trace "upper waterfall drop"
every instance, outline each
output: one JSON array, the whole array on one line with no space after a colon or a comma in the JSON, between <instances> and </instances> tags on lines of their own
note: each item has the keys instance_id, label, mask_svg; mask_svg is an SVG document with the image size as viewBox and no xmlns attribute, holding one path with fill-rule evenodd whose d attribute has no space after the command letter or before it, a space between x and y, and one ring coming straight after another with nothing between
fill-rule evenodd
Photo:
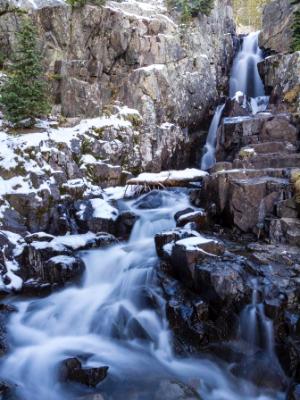
<instances>
[{"instance_id":1,"label":"upper waterfall drop","mask_svg":"<svg viewBox=\"0 0 300 400\"><path fill-rule=\"evenodd\" d=\"M251 98L257 98L255 97L265 96L264 86L258 71L257 64L264 59L262 50L259 47L258 43L259 31L251 33L243 38L243 43L233 63L230 79L230 87L229 94L232 98L238 91L242 92L247 96Z\"/></svg>"},{"instance_id":2,"label":"upper waterfall drop","mask_svg":"<svg viewBox=\"0 0 300 400\"><path fill-rule=\"evenodd\" d=\"M229 94L230 98L234 98L238 94L245 95L245 107L248 103L253 115L261 111L265 111L268 105L269 99L265 94L264 86L258 71L257 64L264 59L262 50L259 47L258 43L259 31L257 32L251 33L243 38L242 44L234 60L233 65L231 70ZM207 170L214 166L216 161L215 156L216 145L218 128L222 119L222 115L225 105L224 104L217 107L210 126L201 162L201 169Z\"/></svg>"}]
</instances>

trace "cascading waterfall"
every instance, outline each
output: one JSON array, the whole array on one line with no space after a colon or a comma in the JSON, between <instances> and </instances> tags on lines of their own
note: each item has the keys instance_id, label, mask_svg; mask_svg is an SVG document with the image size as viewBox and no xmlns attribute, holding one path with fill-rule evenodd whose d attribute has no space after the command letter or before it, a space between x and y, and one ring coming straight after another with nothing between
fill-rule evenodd
<instances>
[{"instance_id":1,"label":"cascading waterfall","mask_svg":"<svg viewBox=\"0 0 300 400\"><path fill-rule=\"evenodd\" d=\"M271 320L267 318L264 311L264 304L258 301L258 292L257 283L255 280L252 296L252 302L250 305L246 306L241 316L240 332L241 338L247 342L250 346L250 349L254 352L259 348L266 352L271 359L275 360L276 356L274 352L273 324Z\"/></svg>"},{"instance_id":2,"label":"cascading waterfall","mask_svg":"<svg viewBox=\"0 0 300 400\"><path fill-rule=\"evenodd\" d=\"M209 129L209 130L206 143L204 149L205 152L202 158L201 163L201 169L206 171L207 170L211 168L215 163L216 162L215 157L215 145L217 132L220 122L225 105L225 104L218 106L215 113Z\"/></svg>"},{"instance_id":3,"label":"cascading waterfall","mask_svg":"<svg viewBox=\"0 0 300 400\"><path fill-rule=\"evenodd\" d=\"M258 40L259 32L254 32L244 37L241 47L234 60L230 78L230 87L229 94L232 99L238 94L243 96L245 94L244 105L246 108L249 98L249 107L252 111L253 114L265 111L268 105L269 97L265 95L264 86L258 71L257 64L263 60L263 54L258 45ZM219 105L216 110L210 126L209 131L204 149L204 153L201 160L201 169L206 170L210 169L215 163L215 151L218 129L222 116L225 105Z\"/></svg>"},{"instance_id":4,"label":"cascading waterfall","mask_svg":"<svg viewBox=\"0 0 300 400\"><path fill-rule=\"evenodd\" d=\"M162 379L171 379L181 382L192 382L204 400L260 400L283 399L281 394L266 394L249 383L233 377L223 363L221 367L210 360L190 358L178 358L173 354L171 344L172 340L165 315L165 305L156 281L155 266L158 260L156 255L153 237L155 233L175 226L173 217L176 212L189 206L188 194L183 191L160 191L161 204L159 208L141 209L138 204L144 198L126 203L140 217L135 225L129 242L115 245L110 248L86 251L82 255L87 268L83 281L80 285L67 288L42 299L25 300L14 301L18 311L11 317L8 329L13 350L1 361L1 377L16 386L17 398L24 400L62 400L85 399L84 394L91 393L92 389L84 389L79 385L67 385L60 382L58 374L59 364L68 357L81 356L84 360L84 366L93 367L101 365L109 365L109 375L99 388L105 399L122 400L151 400L159 383Z\"/></svg>"},{"instance_id":5,"label":"cascading waterfall","mask_svg":"<svg viewBox=\"0 0 300 400\"><path fill-rule=\"evenodd\" d=\"M258 71L257 64L263 60L263 54L258 45L258 40L259 32L254 32L244 37L241 48L234 60L230 78L230 89L229 94L231 98L238 92L243 92L247 97L256 98L265 95L264 87Z\"/></svg>"}]
</instances>

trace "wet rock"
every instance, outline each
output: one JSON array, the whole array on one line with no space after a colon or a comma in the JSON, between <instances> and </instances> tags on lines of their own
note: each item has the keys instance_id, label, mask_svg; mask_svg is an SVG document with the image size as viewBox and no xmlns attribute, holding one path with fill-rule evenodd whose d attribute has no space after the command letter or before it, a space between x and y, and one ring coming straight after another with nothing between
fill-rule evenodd
<instances>
[{"instance_id":1,"label":"wet rock","mask_svg":"<svg viewBox=\"0 0 300 400\"><path fill-rule=\"evenodd\" d=\"M274 219L271 221L269 230L270 232L270 237L273 242L279 242L283 243L285 242L291 245L300 246L300 220L297 218L282 218L278 219Z\"/></svg>"},{"instance_id":2,"label":"wet rock","mask_svg":"<svg viewBox=\"0 0 300 400\"><path fill-rule=\"evenodd\" d=\"M51 212L53 204L57 201L59 197L59 193L56 187L52 184L52 190L51 194L48 190L42 190L38 192L38 197L36 193L16 193L8 194L5 196L10 205L23 217L26 222L27 229L31 232L45 231L48 229Z\"/></svg>"},{"instance_id":3,"label":"wet rock","mask_svg":"<svg viewBox=\"0 0 300 400\"><path fill-rule=\"evenodd\" d=\"M95 199L79 201L75 202L76 215L77 223L79 227L81 232L84 233L89 231L97 233L98 232L102 232L115 233L117 226L116 220L117 220L119 214L118 210L102 199L97 198Z\"/></svg>"},{"instance_id":4,"label":"wet rock","mask_svg":"<svg viewBox=\"0 0 300 400\"><path fill-rule=\"evenodd\" d=\"M16 312L17 310L14 306L7 304L0 304L0 356L3 356L8 351L7 334L6 326L7 320L9 316L12 312ZM3 392L3 394L7 388L4 382L0 382L0 394L2 394L1 389Z\"/></svg>"},{"instance_id":5,"label":"wet rock","mask_svg":"<svg viewBox=\"0 0 300 400\"><path fill-rule=\"evenodd\" d=\"M130 234L134 225L138 219L137 215L131 211L128 210L126 211L121 212L116 221L117 229L116 227L117 236L119 236L123 238L127 238Z\"/></svg>"},{"instance_id":6,"label":"wet rock","mask_svg":"<svg viewBox=\"0 0 300 400\"><path fill-rule=\"evenodd\" d=\"M18 272L25 282L24 289L36 290L41 285L41 290L46 289L44 285L61 285L80 276L83 272L85 267L83 261L70 250L61 243L53 243L45 241L37 241L25 246L22 254L20 257L20 269Z\"/></svg>"},{"instance_id":7,"label":"wet rock","mask_svg":"<svg viewBox=\"0 0 300 400\"><path fill-rule=\"evenodd\" d=\"M281 369L280 365L275 362L271 363L269 359L265 354L261 353L256 353L254 356L246 358L245 360L233 367L231 371L236 375L241 378L250 380L257 386L279 391L284 391L287 387L288 382Z\"/></svg>"},{"instance_id":8,"label":"wet rock","mask_svg":"<svg viewBox=\"0 0 300 400\"><path fill-rule=\"evenodd\" d=\"M205 229L207 226L207 214L203 210L197 211L192 210L186 213L182 213L175 215L175 219L178 227L182 227L190 223L194 226L195 229L200 231L201 230Z\"/></svg>"},{"instance_id":9,"label":"wet rock","mask_svg":"<svg viewBox=\"0 0 300 400\"><path fill-rule=\"evenodd\" d=\"M297 218L299 213L297 207L297 205L294 199L292 198L289 199L281 201L277 204L277 208L276 212L278 217L281 218Z\"/></svg>"},{"instance_id":10,"label":"wet rock","mask_svg":"<svg viewBox=\"0 0 300 400\"><path fill-rule=\"evenodd\" d=\"M92 368L87 367L83 367L79 359L77 358L68 358L62 362L60 369L60 376L62 381L72 381L77 382L90 387L94 387L98 385L102 381L106 378L109 367L105 366L98 367Z\"/></svg>"},{"instance_id":11,"label":"wet rock","mask_svg":"<svg viewBox=\"0 0 300 400\"><path fill-rule=\"evenodd\" d=\"M185 283L189 287L193 287L195 276L195 268L197 264L203 262L206 258L217 257L223 254L225 250L223 245L219 242L213 239L208 239L201 237L193 237L176 241L172 249L170 260L171 265L173 266L175 275L179 276L180 280Z\"/></svg>"},{"instance_id":12,"label":"wet rock","mask_svg":"<svg viewBox=\"0 0 300 400\"><path fill-rule=\"evenodd\" d=\"M11 386L6 382L4 381L0 381L0 394L1 398L6 399L11 397L7 397L11 394L12 390Z\"/></svg>"},{"instance_id":13,"label":"wet rock","mask_svg":"<svg viewBox=\"0 0 300 400\"><path fill-rule=\"evenodd\" d=\"M298 142L298 132L297 127L292 124L286 116L280 117L282 116L277 116L268 120L264 123L261 131L259 136L262 142L269 142L275 140L283 140L293 144L297 146ZM284 136L283 134L284 131Z\"/></svg>"},{"instance_id":14,"label":"wet rock","mask_svg":"<svg viewBox=\"0 0 300 400\"><path fill-rule=\"evenodd\" d=\"M84 273L85 266L82 260L78 257L63 255L59 255L50 258L45 264L43 270L43 274L42 279L50 283L59 284L63 284L80 276Z\"/></svg>"},{"instance_id":15,"label":"wet rock","mask_svg":"<svg viewBox=\"0 0 300 400\"><path fill-rule=\"evenodd\" d=\"M167 195L163 192L158 190L152 190L152 191L146 194L140 198L135 202L135 206L140 209L156 209L162 207L164 201Z\"/></svg>"},{"instance_id":16,"label":"wet rock","mask_svg":"<svg viewBox=\"0 0 300 400\"><path fill-rule=\"evenodd\" d=\"M217 161L227 161L232 162L237 156L242 147L254 145L261 142L288 142L293 146L297 146L298 136L297 128L291 122L291 117L285 114L273 116L268 112L249 117L224 118L218 130L216 150L216 157ZM270 165L270 167L276 167L271 165Z\"/></svg>"},{"instance_id":17,"label":"wet rock","mask_svg":"<svg viewBox=\"0 0 300 400\"><path fill-rule=\"evenodd\" d=\"M169 400L201 400L201 397L194 388L184 383L170 380L164 380L159 383L157 390L154 395L154 400L162 400L160 399Z\"/></svg>"},{"instance_id":18,"label":"wet rock","mask_svg":"<svg viewBox=\"0 0 300 400\"><path fill-rule=\"evenodd\" d=\"M288 393L287 400L300 400L300 385L293 385L291 389L290 389Z\"/></svg>"},{"instance_id":19,"label":"wet rock","mask_svg":"<svg viewBox=\"0 0 300 400\"><path fill-rule=\"evenodd\" d=\"M190 237L194 237L198 234L189 230L181 229L175 229L170 231L160 233L155 235L155 240L156 250L159 257L163 257L167 252L168 254L167 249L164 249L164 245L171 244L169 254L170 256L172 249L172 244L176 242L178 240Z\"/></svg>"},{"instance_id":20,"label":"wet rock","mask_svg":"<svg viewBox=\"0 0 300 400\"><path fill-rule=\"evenodd\" d=\"M57 235L61 235L72 234L77 233L78 229L75 219L73 215L73 206L72 202L68 202L65 204L58 204L53 207L51 211L49 225L48 232Z\"/></svg>"},{"instance_id":21,"label":"wet rock","mask_svg":"<svg viewBox=\"0 0 300 400\"><path fill-rule=\"evenodd\" d=\"M249 290L245 284L245 280L243 278L243 265L233 261L229 262L223 261L215 262L212 260L208 260L198 264L194 268L194 288L203 298L216 304L220 304L220 302L235 304L236 307L246 301L249 295Z\"/></svg>"},{"instance_id":22,"label":"wet rock","mask_svg":"<svg viewBox=\"0 0 300 400\"><path fill-rule=\"evenodd\" d=\"M248 102L248 100L246 96L241 92L240 91L240 95L232 99L231 98L227 98L225 103L225 107L223 112L223 116L226 117L236 117L247 116L251 115L251 108Z\"/></svg>"}]
</instances>

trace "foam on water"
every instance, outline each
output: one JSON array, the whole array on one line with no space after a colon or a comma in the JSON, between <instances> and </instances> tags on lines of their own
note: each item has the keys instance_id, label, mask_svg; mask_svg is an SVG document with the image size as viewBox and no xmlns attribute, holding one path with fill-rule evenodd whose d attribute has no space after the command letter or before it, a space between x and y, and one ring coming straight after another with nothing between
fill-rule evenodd
<instances>
[{"instance_id":1,"label":"foam on water","mask_svg":"<svg viewBox=\"0 0 300 400\"><path fill-rule=\"evenodd\" d=\"M85 361L83 365L92 367L103 365L109 365L109 374L99 389L103 393L109 393L109 399L119 400L142 399L152 399L158 384L163 378L170 378L189 383L193 382L205 400L262 400L282 398L280 394L275 394L269 397L249 383L232 377L227 367L205 359L187 358L178 358L173 354L172 339L165 314L165 302L160 291L155 271L157 260L153 237L155 233L175 227L173 215L189 205L188 195L182 191L160 192L161 206L150 210L138 208L140 203L132 202L128 204L141 218L136 222L129 243L121 243L109 248L84 252L82 256L87 267L83 281L80 285L67 288L42 299L36 299L14 302L19 311L11 317L8 328L12 351L3 359L1 367L1 378L17 385L17 394L24 400L66 400L80 398L88 389L74 385L67 385L60 382L58 374L60 362L68 357L82 356Z\"/></svg>"}]
</instances>

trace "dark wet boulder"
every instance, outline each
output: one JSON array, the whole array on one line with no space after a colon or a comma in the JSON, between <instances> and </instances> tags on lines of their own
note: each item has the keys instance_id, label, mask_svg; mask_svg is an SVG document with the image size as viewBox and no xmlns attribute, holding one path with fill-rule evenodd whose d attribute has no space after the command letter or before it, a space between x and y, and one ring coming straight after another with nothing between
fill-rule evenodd
<instances>
[{"instance_id":1,"label":"dark wet boulder","mask_svg":"<svg viewBox=\"0 0 300 400\"><path fill-rule=\"evenodd\" d=\"M207 219L207 215L205 211L203 210L193 210L192 208L192 211L188 211L183 213L177 214L175 216L176 223L178 227L182 227L186 225L187 224L192 224L193 227L197 230L202 230L206 228L208 223Z\"/></svg>"},{"instance_id":2,"label":"dark wet boulder","mask_svg":"<svg viewBox=\"0 0 300 400\"><path fill-rule=\"evenodd\" d=\"M117 226L116 221L119 215L118 210L102 198L94 198L96 199L84 200L75 202L76 217L76 221L78 226L81 233L85 233L89 231L94 232L108 232L113 234L116 232Z\"/></svg>"},{"instance_id":3,"label":"dark wet boulder","mask_svg":"<svg viewBox=\"0 0 300 400\"><path fill-rule=\"evenodd\" d=\"M58 204L53 207L50 214L49 221L49 225L48 232L56 235L64 235L69 233L74 234L78 231L77 224L73 214L73 204L71 200L65 204Z\"/></svg>"},{"instance_id":4,"label":"dark wet boulder","mask_svg":"<svg viewBox=\"0 0 300 400\"><path fill-rule=\"evenodd\" d=\"M130 234L132 230L134 225L138 219L138 216L133 212L129 210L124 210L126 211L121 212L116 221L116 233L118 237L127 238Z\"/></svg>"},{"instance_id":5,"label":"dark wet boulder","mask_svg":"<svg viewBox=\"0 0 300 400\"><path fill-rule=\"evenodd\" d=\"M214 303L220 303L221 302L230 304L230 303L238 305L240 303L246 303L247 299L247 294L250 295L249 290L244 281L243 276L243 265L233 260L227 261L222 260L216 261L212 259L208 259L201 263L197 264L194 269L194 286L196 291L205 299Z\"/></svg>"},{"instance_id":6,"label":"dark wet boulder","mask_svg":"<svg viewBox=\"0 0 300 400\"><path fill-rule=\"evenodd\" d=\"M279 364L275 359L270 363L270 358L262 352L256 352L252 357L248 357L239 363L234 366L231 370L231 372L240 378L243 378L251 381L257 386L267 388L278 391L285 391L288 385L288 381L283 372Z\"/></svg>"},{"instance_id":7,"label":"dark wet boulder","mask_svg":"<svg viewBox=\"0 0 300 400\"><path fill-rule=\"evenodd\" d=\"M61 242L55 239L49 242L50 237L47 234L42 241L34 241L24 247L23 253L19 256L18 260L20 265L20 269L18 273L24 281L23 292L36 294L43 293L47 293L49 289L76 279L80 277L84 271L85 267L83 262L79 257L75 255L73 249L67 247ZM44 237L40 232L40 240ZM31 240L30 236L27 240Z\"/></svg>"},{"instance_id":8,"label":"dark wet boulder","mask_svg":"<svg viewBox=\"0 0 300 400\"><path fill-rule=\"evenodd\" d=\"M83 367L81 361L77 358L69 358L63 361L60 367L60 377L62 381L71 381L79 383L90 387L94 387L98 385L102 381L106 378L109 367L107 366L94 367L94 368L87 367Z\"/></svg>"},{"instance_id":9,"label":"dark wet boulder","mask_svg":"<svg viewBox=\"0 0 300 400\"><path fill-rule=\"evenodd\" d=\"M156 209L162 207L164 200L170 196L170 194L157 190L152 190L152 191L142 196L136 201L134 205L138 208L141 209Z\"/></svg>"},{"instance_id":10,"label":"dark wet boulder","mask_svg":"<svg viewBox=\"0 0 300 400\"><path fill-rule=\"evenodd\" d=\"M10 384L4 381L0 380L0 398L6 400L12 399L11 394L12 396L12 388Z\"/></svg>"},{"instance_id":11,"label":"dark wet boulder","mask_svg":"<svg viewBox=\"0 0 300 400\"><path fill-rule=\"evenodd\" d=\"M73 256L62 255L58 255L50 258L45 264L43 271L43 280L52 284L63 284L69 281L81 276L84 271L85 267L84 263L79 257Z\"/></svg>"},{"instance_id":12,"label":"dark wet boulder","mask_svg":"<svg viewBox=\"0 0 300 400\"><path fill-rule=\"evenodd\" d=\"M11 305L7 304L0 304L0 356L2 356L6 353L8 349L7 336L6 324L9 317L11 313L17 311L15 307ZM1 390L4 390L4 386L2 387L3 382L0 381L0 393L1 395Z\"/></svg>"},{"instance_id":13,"label":"dark wet boulder","mask_svg":"<svg viewBox=\"0 0 300 400\"><path fill-rule=\"evenodd\" d=\"M225 249L223 244L214 239L210 239L202 237L196 236L176 241L171 250L170 264L172 265L174 275L178 276L181 281L189 287L194 287L195 269L196 265L202 262L208 258L216 258L224 254Z\"/></svg>"},{"instance_id":14,"label":"dark wet boulder","mask_svg":"<svg viewBox=\"0 0 300 400\"><path fill-rule=\"evenodd\" d=\"M165 380L158 383L158 387L154 395L153 400L159 400L163 399L166 400L201 400L202 398L196 390L192 387L182 382L174 380Z\"/></svg>"},{"instance_id":15,"label":"dark wet boulder","mask_svg":"<svg viewBox=\"0 0 300 400\"><path fill-rule=\"evenodd\" d=\"M287 396L287 400L300 400L300 384L293 385L288 392Z\"/></svg>"},{"instance_id":16,"label":"dark wet boulder","mask_svg":"<svg viewBox=\"0 0 300 400\"><path fill-rule=\"evenodd\" d=\"M155 240L156 250L159 257L163 257L167 255L171 255L172 248L172 244L181 239L197 236L197 232L194 232L190 230L188 230L176 228L176 229L159 233L155 235ZM170 244L170 246L169 246L164 249L164 246L168 244Z\"/></svg>"}]
</instances>

